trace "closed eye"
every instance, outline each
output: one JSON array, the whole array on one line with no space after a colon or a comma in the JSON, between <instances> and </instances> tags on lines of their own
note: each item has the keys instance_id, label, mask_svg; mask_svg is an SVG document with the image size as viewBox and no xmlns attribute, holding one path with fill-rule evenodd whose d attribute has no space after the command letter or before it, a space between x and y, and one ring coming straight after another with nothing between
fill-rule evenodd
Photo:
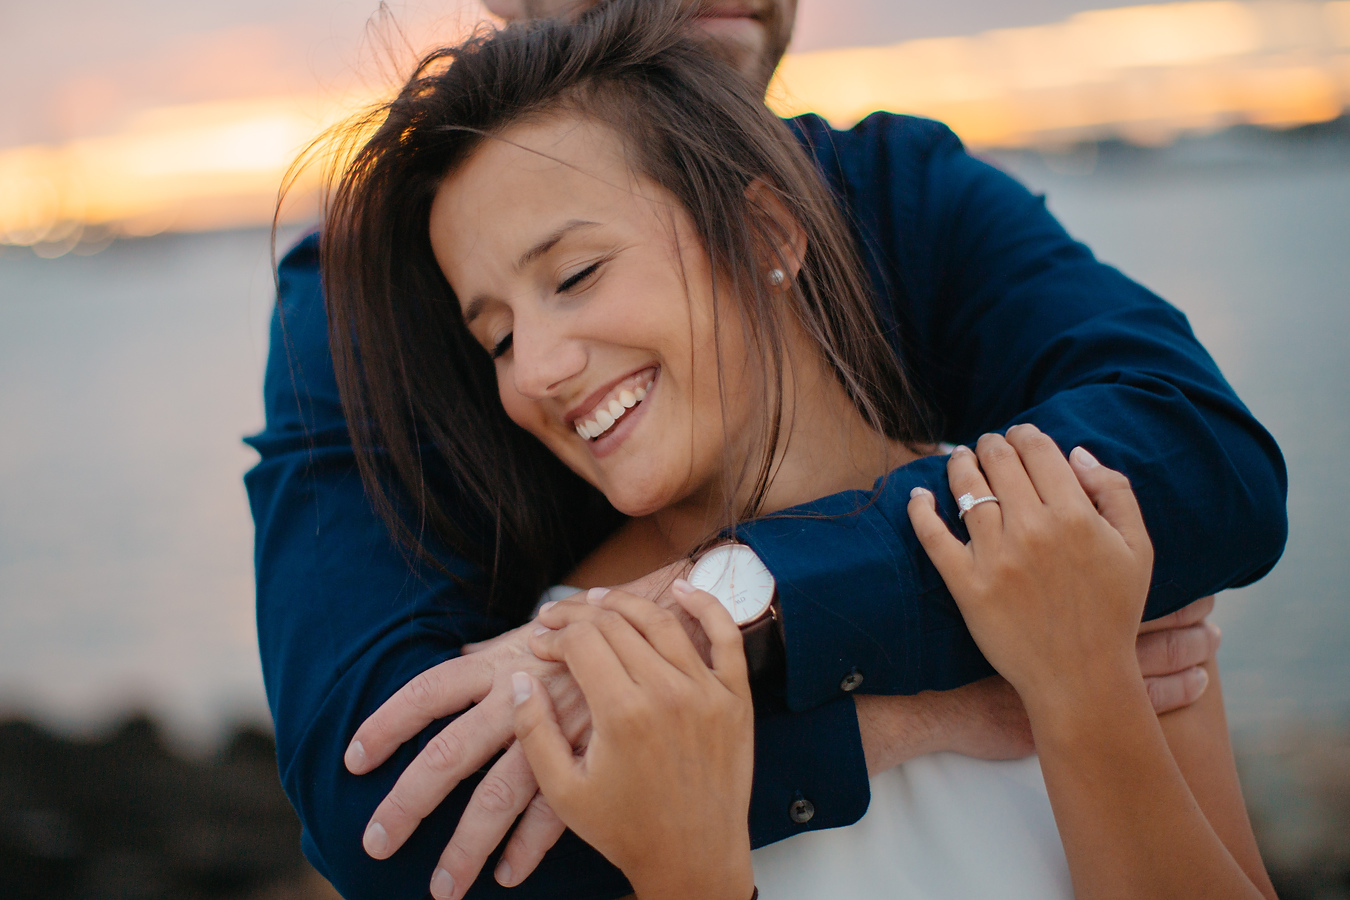
<instances>
[{"instance_id":1,"label":"closed eye","mask_svg":"<svg viewBox=\"0 0 1350 900\"><path fill-rule=\"evenodd\" d=\"M513 333L508 333L493 346L489 352L491 357L494 361L498 359L511 349L513 337Z\"/></svg>"},{"instance_id":2,"label":"closed eye","mask_svg":"<svg viewBox=\"0 0 1350 900\"><path fill-rule=\"evenodd\" d=\"M589 279L598 271L605 260L601 260L596 262L566 279L557 286L556 293L567 293L576 288Z\"/></svg>"}]
</instances>

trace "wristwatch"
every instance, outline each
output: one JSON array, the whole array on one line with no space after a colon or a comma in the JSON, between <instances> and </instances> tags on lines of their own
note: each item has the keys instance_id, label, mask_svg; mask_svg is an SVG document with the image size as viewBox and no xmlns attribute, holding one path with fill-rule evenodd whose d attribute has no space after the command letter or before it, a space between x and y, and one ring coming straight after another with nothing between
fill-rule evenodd
<instances>
[{"instance_id":1,"label":"wristwatch","mask_svg":"<svg viewBox=\"0 0 1350 900\"><path fill-rule=\"evenodd\" d=\"M687 579L695 588L711 593L728 611L742 632L749 675L752 683L763 684L775 679L781 684L784 667L784 643L781 612L775 579L756 553L746 544L728 542L712 548L698 559Z\"/></svg>"}]
</instances>

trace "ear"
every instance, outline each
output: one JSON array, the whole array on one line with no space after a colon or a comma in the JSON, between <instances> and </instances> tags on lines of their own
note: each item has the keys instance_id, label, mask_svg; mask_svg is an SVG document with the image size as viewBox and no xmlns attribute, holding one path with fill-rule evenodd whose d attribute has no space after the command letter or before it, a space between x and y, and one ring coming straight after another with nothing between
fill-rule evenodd
<instances>
[{"instance_id":1,"label":"ear","mask_svg":"<svg viewBox=\"0 0 1350 900\"><path fill-rule=\"evenodd\" d=\"M749 205L766 215L773 224L770 237L775 242L769 249L769 257L763 261L766 273L773 269L784 269L787 276L779 290L786 289L787 285L796 278L802 266L807 248L807 238L806 231L783 203L774 188L762 179L756 177L746 189L746 198Z\"/></svg>"}]
</instances>

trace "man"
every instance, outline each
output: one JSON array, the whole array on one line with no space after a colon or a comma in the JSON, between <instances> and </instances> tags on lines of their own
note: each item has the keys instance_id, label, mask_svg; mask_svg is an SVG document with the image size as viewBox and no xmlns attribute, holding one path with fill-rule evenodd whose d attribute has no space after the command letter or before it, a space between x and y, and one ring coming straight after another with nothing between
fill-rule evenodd
<instances>
[{"instance_id":1,"label":"man","mask_svg":"<svg viewBox=\"0 0 1350 900\"><path fill-rule=\"evenodd\" d=\"M494 873L517 896L617 896L627 891L615 872L569 835L539 861L561 833L516 748L491 761L511 735L508 676L536 665L577 740L585 740L586 714L568 674L529 658L520 629L471 648L504 630L446 576L410 567L370 508L360 485L331 370L313 238L283 261L267 388L268 429L252 440L263 460L247 479L258 529L259 628L264 670L276 726L283 781L302 818L309 859L349 897L421 896L429 879L437 900L499 889L478 872L517 817L524 813ZM956 139L937 124L883 115L841 134L810 118L793 123L858 227L883 316L908 364L956 441L1031 420L1066 446L1082 444L1133 479L1158 551L1149 614L1167 614L1199 596L1260 577L1278 558L1285 537L1283 464L1273 442L1239 403L1175 310L1093 259L1017 184L965 155ZM849 824L867 808L867 774L937 746L993 757L1018 753L1016 705L991 674L911 532L872 508L855 517L754 521L738 532L777 577L786 642L781 682L764 696L757 724L752 836L757 845L815 828ZM700 5L696 26L748 77L765 86L791 35L795 0ZM1195 623L1203 606L1164 640L1140 639L1141 662L1152 672L1186 674L1157 681L1160 710L1192 698L1203 688L1190 667L1213 651L1213 632ZM942 460L934 457L901 469L887 481L887 494L923 484L946 498ZM570 12L575 3L488 3L505 18ZM357 724L404 683L410 684L358 731ZM482 575L447 554L450 569L469 580ZM1181 658L1156 662L1158 650L1182 646ZM446 728L430 720L459 712L474 707ZM832 511L829 497L809 508Z\"/></svg>"}]
</instances>

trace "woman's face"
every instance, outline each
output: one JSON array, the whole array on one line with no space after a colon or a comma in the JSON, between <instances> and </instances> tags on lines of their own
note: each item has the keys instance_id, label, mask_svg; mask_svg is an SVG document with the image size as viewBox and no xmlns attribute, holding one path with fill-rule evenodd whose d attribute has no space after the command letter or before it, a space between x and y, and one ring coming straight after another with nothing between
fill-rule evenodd
<instances>
[{"instance_id":1,"label":"woman's face","mask_svg":"<svg viewBox=\"0 0 1350 900\"><path fill-rule=\"evenodd\" d=\"M667 192L629 170L621 140L608 128L578 116L561 115L513 127L489 141L441 184L430 214L430 236L435 255L458 299L470 332L495 358L499 394L506 413L629 516L645 515L692 498L711 498L720 485L725 440L713 322L713 272L687 213ZM725 306L721 320L728 426L734 435L747 434L753 388L745 377L744 344L735 313Z\"/></svg>"}]
</instances>

